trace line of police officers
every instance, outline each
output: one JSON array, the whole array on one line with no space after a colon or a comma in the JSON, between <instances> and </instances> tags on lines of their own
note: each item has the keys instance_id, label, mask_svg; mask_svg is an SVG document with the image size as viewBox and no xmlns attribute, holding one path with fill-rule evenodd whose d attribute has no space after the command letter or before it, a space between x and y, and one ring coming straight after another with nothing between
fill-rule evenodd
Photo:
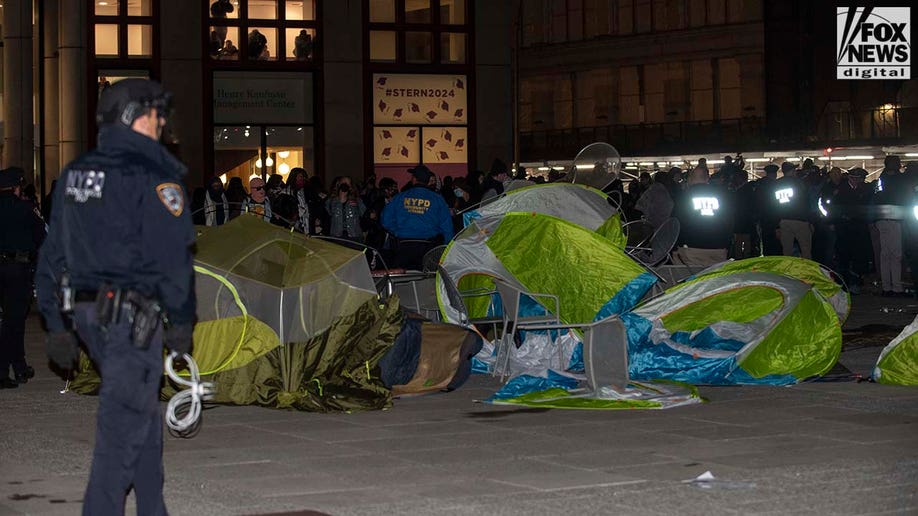
<instances>
[{"instance_id":1,"label":"line of police officers","mask_svg":"<svg viewBox=\"0 0 918 516\"><path fill-rule=\"evenodd\" d=\"M673 256L674 263L695 266L713 265L730 257L740 259L759 254L797 256L818 261L844 275L853 292L857 293L871 261L871 250L877 248L872 259L882 280L884 294L900 295L904 293L901 274L904 242L908 257L918 266L917 238L902 238L916 233L918 219L918 169L909 169L903 174L898 156L887 156L882 174L877 181L866 183L867 171L857 166L843 173L841 169L818 169L809 158L800 170L791 162L781 164L782 178L777 178L778 166L772 163L764 167L765 177L753 182L747 182L747 172L738 166L725 167L716 176L717 181L712 181L705 167L697 167L689 173L687 188L676 194L674 214L681 222L681 235Z\"/></svg>"}]
</instances>

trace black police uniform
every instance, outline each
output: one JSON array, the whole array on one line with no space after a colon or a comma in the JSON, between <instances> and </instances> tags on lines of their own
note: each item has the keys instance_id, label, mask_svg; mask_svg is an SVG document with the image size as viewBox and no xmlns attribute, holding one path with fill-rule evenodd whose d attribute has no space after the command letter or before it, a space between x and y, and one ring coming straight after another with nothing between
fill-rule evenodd
<instances>
[{"instance_id":1,"label":"black police uniform","mask_svg":"<svg viewBox=\"0 0 918 516\"><path fill-rule=\"evenodd\" d=\"M191 246L195 238L182 180L187 169L155 140L129 128L132 120L143 113L124 114L137 107L127 104L120 117L104 117L96 148L66 166L56 190L48 237L40 250L37 278L39 304L49 330L49 354L58 363L52 351L51 336L66 335L58 294L66 278L74 294L73 324L102 376L92 470L84 501L83 514L123 514L126 495L133 486L139 515L166 515L162 494L162 421L159 403L164 345L184 351L188 349L195 311ZM131 332L140 313L151 306L152 299L161 307L169 325L165 331L159 323L147 342ZM129 98L142 97L144 107L163 93L154 82L126 87ZM107 99L104 92L100 105L114 102L116 113L125 103ZM125 94L121 81L105 92Z\"/></svg>"},{"instance_id":2,"label":"black police uniform","mask_svg":"<svg viewBox=\"0 0 918 516\"><path fill-rule=\"evenodd\" d=\"M731 198L725 189L716 185L704 184L692 185L682 193L676 205L676 215L680 223L679 245L691 249L724 250L724 260L733 234L733 219Z\"/></svg>"},{"instance_id":3,"label":"black police uniform","mask_svg":"<svg viewBox=\"0 0 918 516\"><path fill-rule=\"evenodd\" d=\"M852 293L858 293L862 282L862 277L866 273L872 250L871 239L867 224L873 220L865 216L864 208L871 204L873 195L873 189L871 185L866 183L857 183L854 187L845 179L839 186L837 193L831 201L830 214L836 222L838 263L839 273L844 274Z\"/></svg>"},{"instance_id":4,"label":"black police uniform","mask_svg":"<svg viewBox=\"0 0 918 516\"><path fill-rule=\"evenodd\" d=\"M760 232L760 240L759 247L762 254L767 256L782 255L781 245L776 234L779 223L774 207L774 193L777 180L766 176L755 181L755 213Z\"/></svg>"},{"instance_id":5,"label":"black police uniform","mask_svg":"<svg viewBox=\"0 0 918 516\"><path fill-rule=\"evenodd\" d=\"M774 183L771 198L773 206L773 214L778 221L781 237L782 254L792 257L794 240L796 239L802 258L812 259L812 227L809 220L810 216L809 197L808 189L803 181L797 177L786 175Z\"/></svg>"},{"instance_id":6,"label":"black police uniform","mask_svg":"<svg viewBox=\"0 0 918 516\"><path fill-rule=\"evenodd\" d=\"M0 388L13 388L28 381L34 374L33 369L26 363L24 349L24 328L31 301L32 288L30 271L34 255L43 238L43 224L36 214L31 204L16 195L14 188L20 185L22 174L20 169L12 168L0 172L0 306L2 310L2 322L0 326ZM9 378L10 366L12 366L14 376Z\"/></svg>"}]
</instances>

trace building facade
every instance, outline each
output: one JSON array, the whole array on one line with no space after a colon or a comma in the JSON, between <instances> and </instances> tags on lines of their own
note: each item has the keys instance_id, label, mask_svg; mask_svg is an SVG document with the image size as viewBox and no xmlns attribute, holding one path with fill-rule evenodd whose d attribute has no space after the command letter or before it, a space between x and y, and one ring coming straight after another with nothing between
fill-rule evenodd
<instances>
[{"instance_id":1,"label":"building facade","mask_svg":"<svg viewBox=\"0 0 918 516\"><path fill-rule=\"evenodd\" d=\"M584 145L596 141L610 141L623 155L651 159L655 157L745 153L823 156L823 149L830 147L860 148L859 154L880 154L862 150L866 147L893 149L918 145L918 129L907 121L917 112L913 81L836 80L836 4L822 0L809 2L748 0L523 0L521 6L519 77L519 143L521 162L570 161Z\"/></svg>"},{"instance_id":2,"label":"building facade","mask_svg":"<svg viewBox=\"0 0 918 516\"><path fill-rule=\"evenodd\" d=\"M163 140L189 166L188 186L197 187L212 176L249 178L254 175L288 174L296 166L325 180L344 174L359 179L373 172L406 182L406 169L423 162L440 175L459 175L495 158L513 159L511 50L505 35L512 34L513 8L479 0L3 0L3 163L34 171L35 183L46 189L64 164L96 143L95 108L102 90L127 77L157 78L174 96L174 111Z\"/></svg>"}]
</instances>

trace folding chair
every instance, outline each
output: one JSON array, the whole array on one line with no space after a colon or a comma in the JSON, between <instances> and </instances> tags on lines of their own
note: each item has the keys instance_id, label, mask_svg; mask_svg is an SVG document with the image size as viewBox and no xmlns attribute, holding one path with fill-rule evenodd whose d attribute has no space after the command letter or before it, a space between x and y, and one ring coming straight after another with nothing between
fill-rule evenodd
<instances>
[{"instance_id":1,"label":"folding chair","mask_svg":"<svg viewBox=\"0 0 918 516\"><path fill-rule=\"evenodd\" d=\"M447 247L446 245L439 245L428 251L424 256L422 260L422 270L425 272L436 272L439 266L440 260Z\"/></svg>"},{"instance_id":2,"label":"folding chair","mask_svg":"<svg viewBox=\"0 0 918 516\"><path fill-rule=\"evenodd\" d=\"M658 277L661 281L666 282L666 280L653 268L663 263L668 258L670 253L675 245L679 235L680 229L680 224L677 218L669 218L658 228L653 233L649 239L645 243L635 246L626 247L626 253L644 266Z\"/></svg>"},{"instance_id":3,"label":"folding chair","mask_svg":"<svg viewBox=\"0 0 918 516\"><path fill-rule=\"evenodd\" d=\"M494 282L503 306L503 324L494 366L492 370L492 376L498 376L503 379L510 374L509 366L512 347L515 346L515 338L518 332L531 330L534 325L553 325L561 330L560 314L560 305L558 296L551 294L529 292L500 279L495 279ZM544 300L553 310L540 304L544 313L540 315L520 315L520 307L524 296L531 298L536 301ZM563 361L563 351L556 336L554 340L556 345L559 368L563 369L565 365Z\"/></svg>"}]
</instances>

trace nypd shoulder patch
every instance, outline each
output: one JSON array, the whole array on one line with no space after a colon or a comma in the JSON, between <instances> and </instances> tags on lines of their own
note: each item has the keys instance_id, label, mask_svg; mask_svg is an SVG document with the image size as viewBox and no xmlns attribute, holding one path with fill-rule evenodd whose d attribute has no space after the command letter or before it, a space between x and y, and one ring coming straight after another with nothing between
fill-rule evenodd
<instances>
[{"instance_id":1,"label":"nypd shoulder patch","mask_svg":"<svg viewBox=\"0 0 918 516\"><path fill-rule=\"evenodd\" d=\"M170 213L177 217L183 213L184 207L184 196L182 187L175 183L161 183L156 188L159 199Z\"/></svg>"}]
</instances>

